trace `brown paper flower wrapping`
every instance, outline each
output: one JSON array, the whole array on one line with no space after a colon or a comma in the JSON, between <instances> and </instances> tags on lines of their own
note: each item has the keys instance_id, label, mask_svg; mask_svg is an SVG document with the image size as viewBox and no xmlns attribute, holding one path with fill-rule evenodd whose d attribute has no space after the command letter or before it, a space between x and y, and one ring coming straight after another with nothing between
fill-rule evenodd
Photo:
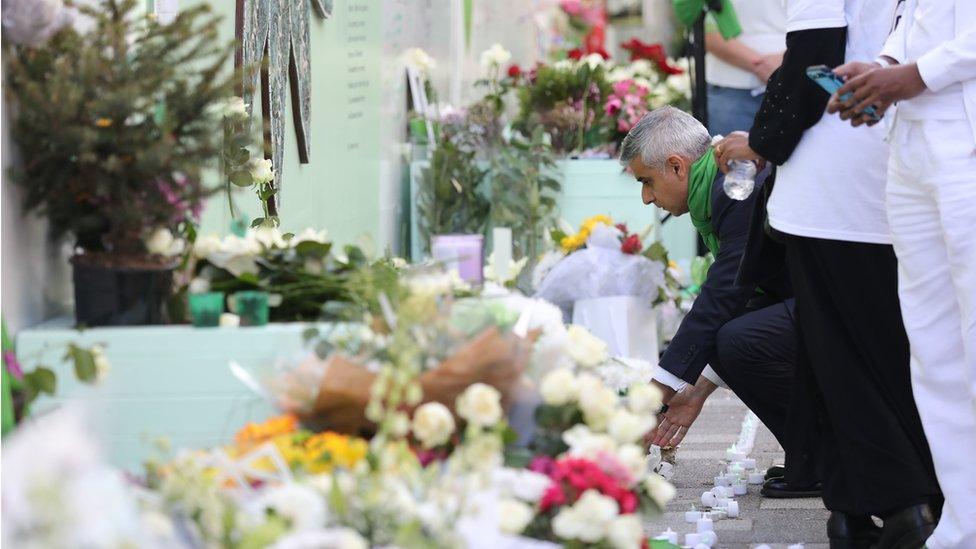
<instances>
[{"instance_id":1,"label":"brown paper flower wrapping","mask_svg":"<svg viewBox=\"0 0 976 549\"><path fill-rule=\"evenodd\" d=\"M471 384L479 382L493 386L501 393L503 405L507 411L512 404L514 391L528 360L531 341L491 328L484 331L437 367L422 374L420 380L425 402L438 401L454 411L457 397ZM376 378L375 374L349 359L337 356L331 359L320 384L320 389L312 412L304 418L309 423L322 424L335 431L352 434L362 434L371 430L373 426L365 417L365 410L370 398L370 389Z\"/></svg>"}]
</instances>

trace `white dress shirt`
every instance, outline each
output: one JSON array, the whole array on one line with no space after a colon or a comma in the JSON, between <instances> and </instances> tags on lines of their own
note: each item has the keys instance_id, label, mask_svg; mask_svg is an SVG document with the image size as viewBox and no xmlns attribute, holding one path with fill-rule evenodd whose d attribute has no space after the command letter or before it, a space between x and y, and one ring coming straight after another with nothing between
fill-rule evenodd
<instances>
[{"instance_id":1,"label":"white dress shirt","mask_svg":"<svg viewBox=\"0 0 976 549\"><path fill-rule=\"evenodd\" d=\"M881 53L902 63L915 62L928 91L910 101L898 106L896 116L926 116L932 120L946 115L946 109L959 111L958 103L954 102L957 85L961 86L962 98L962 111L969 122L976 145L976 3L972 0L908 0L902 21L888 39ZM951 27L931 19L953 13Z\"/></svg>"}]
</instances>

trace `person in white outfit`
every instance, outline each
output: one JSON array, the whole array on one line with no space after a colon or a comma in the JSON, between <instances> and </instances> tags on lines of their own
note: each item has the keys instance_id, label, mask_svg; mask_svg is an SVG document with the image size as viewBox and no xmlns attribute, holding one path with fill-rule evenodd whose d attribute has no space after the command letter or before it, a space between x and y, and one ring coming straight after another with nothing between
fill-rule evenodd
<instances>
[{"instance_id":1,"label":"person in white outfit","mask_svg":"<svg viewBox=\"0 0 976 549\"><path fill-rule=\"evenodd\" d=\"M976 548L976 467L971 461L976 452L976 226L976 6L974 0L904 0L901 20L875 63L854 63L841 66L835 71L849 80L837 94L853 93L853 99L842 103L835 94L829 107L857 125L874 122L857 114L871 104L883 113L897 101L895 112L889 116L891 152L886 193L887 212L899 268L899 295L911 351L911 370L914 395L945 499L941 520L926 545L931 549Z\"/></svg>"}]
</instances>

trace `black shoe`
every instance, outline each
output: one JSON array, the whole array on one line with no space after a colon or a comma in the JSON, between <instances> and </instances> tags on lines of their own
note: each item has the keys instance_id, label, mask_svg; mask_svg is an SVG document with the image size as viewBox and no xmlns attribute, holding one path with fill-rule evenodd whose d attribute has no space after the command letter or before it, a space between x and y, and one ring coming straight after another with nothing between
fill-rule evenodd
<instances>
[{"instance_id":1,"label":"black shoe","mask_svg":"<svg viewBox=\"0 0 976 549\"><path fill-rule=\"evenodd\" d=\"M928 504L921 504L908 507L884 518L884 525L881 538L878 544L878 549L918 549L922 547L933 532L938 522L932 507Z\"/></svg>"},{"instance_id":2,"label":"black shoe","mask_svg":"<svg viewBox=\"0 0 976 549\"><path fill-rule=\"evenodd\" d=\"M785 476L785 467L781 466L772 466L765 472L764 480L768 480L774 478L781 478Z\"/></svg>"},{"instance_id":3,"label":"black shoe","mask_svg":"<svg viewBox=\"0 0 976 549\"><path fill-rule=\"evenodd\" d=\"M764 482L761 493L764 497L773 498L821 498L822 488L820 482L808 487L801 487L789 485L783 477L778 478L772 478Z\"/></svg>"},{"instance_id":4,"label":"black shoe","mask_svg":"<svg viewBox=\"0 0 976 549\"><path fill-rule=\"evenodd\" d=\"M831 512L827 525L827 531L830 549L872 549L882 536L882 529L877 526L869 516L856 516L838 512Z\"/></svg>"}]
</instances>

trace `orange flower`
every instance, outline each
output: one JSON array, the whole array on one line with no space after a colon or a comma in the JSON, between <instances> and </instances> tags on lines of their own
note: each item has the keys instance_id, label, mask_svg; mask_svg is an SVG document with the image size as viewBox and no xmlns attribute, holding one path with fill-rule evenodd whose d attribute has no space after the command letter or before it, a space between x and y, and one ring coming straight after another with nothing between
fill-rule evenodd
<instances>
[{"instance_id":1,"label":"orange flower","mask_svg":"<svg viewBox=\"0 0 976 549\"><path fill-rule=\"evenodd\" d=\"M292 414L285 414L285 415L274 417L260 424L252 423L246 424L235 436L235 443L243 452L266 441L274 438L279 435L294 433L298 427L298 417Z\"/></svg>"},{"instance_id":2,"label":"orange flower","mask_svg":"<svg viewBox=\"0 0 976 549\"><path fill-rule=\"evenodd\" d=\"M102 128L106 128L112 126L113 122L111 119L107 118L98 118L95 123L98 127Z\"/></svg>"}]
</instances>

